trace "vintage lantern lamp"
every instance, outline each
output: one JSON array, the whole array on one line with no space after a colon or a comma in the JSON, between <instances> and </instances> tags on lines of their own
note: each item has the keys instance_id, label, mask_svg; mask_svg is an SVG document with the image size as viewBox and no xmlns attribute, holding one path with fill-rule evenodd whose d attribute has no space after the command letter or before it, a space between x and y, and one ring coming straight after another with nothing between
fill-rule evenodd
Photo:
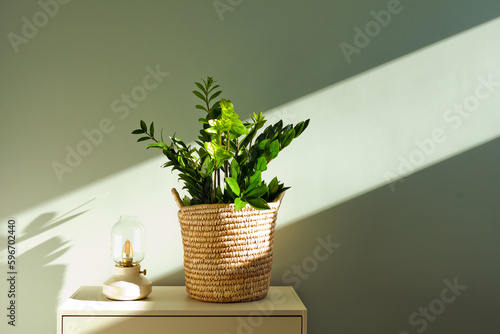
<instances>
[{"instance_id":1,"label":"vintage lantern lamp","mask_svg":"<svg viewBox=\"0 0 500 334\"><path fill-rule=\"evenodd\" d=\"M114 275L104 282L102 291L105 296L111 299L118 300L133 300L142 299L148 296L152 290L152 282L143 275L146 275L146 270L141 270L140 262L144 259L145 253L145 231L143 225L133 216L121 216L119 221L113 227L111 233L111 256L115 264Z\"/></svg>"}]
</instances>

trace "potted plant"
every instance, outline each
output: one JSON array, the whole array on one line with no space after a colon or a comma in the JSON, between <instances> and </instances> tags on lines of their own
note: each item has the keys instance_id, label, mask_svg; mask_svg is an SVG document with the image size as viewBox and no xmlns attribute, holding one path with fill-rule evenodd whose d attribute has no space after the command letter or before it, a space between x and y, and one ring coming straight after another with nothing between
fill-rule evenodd
<instances>
[{"instance_id":1,"label":"potted plant","mask_svg":"<svg viewBox=\"0 0 500 334\"><path fill-rule=\"evenodd\" d=\"M142 120L133 134L142 136L136 141L153 141L146 148L159 148L168 160L162 167L169 167L178 172L178 176L188 194L181 199L177 191L171 189L179 209L178 215L183 242L186 289L191 297L200 300L214 302L231 302L256 300L265 297L269 287L275 224L278 210L284 193L288 188L275 177L269 183L262 178L262 174L273 159L308 127L309 120L284 126L281 120L261 130L266 121L262 113L253 114L250 122L242 122L231 101L224 99L217 99L222 92L211 76L195 83L198 89L192 92L204 102L195 106L206 114L198 121L203 125L194 146L188 145L174 135L170 137L170 144L155 136L154 121L149 126Z\"/></svg>"}]
</instances>

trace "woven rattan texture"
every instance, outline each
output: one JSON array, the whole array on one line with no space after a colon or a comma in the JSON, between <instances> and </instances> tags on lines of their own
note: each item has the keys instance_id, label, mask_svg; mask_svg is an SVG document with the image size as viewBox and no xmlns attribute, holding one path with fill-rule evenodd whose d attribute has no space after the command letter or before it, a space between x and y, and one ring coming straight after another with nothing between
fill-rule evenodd
<instances>
[{"instance_id":1,"label":"woven rattan texture","mask_svg":"<svg viewBox=\"0 0 500 334\"><path fill-rule=\"evenodd\" d=\"M278 202L269 203L271 210L257 210L247 206L239 211L234 211L234 204L215 204L186 206L180 207L178 214L181 229L184 252L184 263L186 286L187 291L192 298L199 300L211 302L239 302L257 300L265 297L269 288L273 258L273 243L277 214L281 201L281 196ZM179 195L173 191L175 197Z\"/></svg>"}]
</instances>

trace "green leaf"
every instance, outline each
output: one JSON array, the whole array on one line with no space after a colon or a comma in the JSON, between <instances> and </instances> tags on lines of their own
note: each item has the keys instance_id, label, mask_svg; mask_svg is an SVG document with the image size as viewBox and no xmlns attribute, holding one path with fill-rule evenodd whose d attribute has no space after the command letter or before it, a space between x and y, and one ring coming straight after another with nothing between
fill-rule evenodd
<instances>
[{"instance_id":1,"label":"green leaf","mask_svg":"<svg viewBox=\"0 0 500 334\"><path fill-rule=\"evenodd\" d=\"M205 97L199 92L197 91L193 91L193 94L197 96L199 98L205 101Z\"/></svg>"},{"instance_id":2,"label":"green leaf","mask_svg":"<svg viewBox=\"0 0 500 334\"><path fill-rule=\"evenodd\" d=\"M170 167L174 165L175 164L171 161L169 161L162 165L163 169L164 168Z\"/></svg>"},{"instance_id":3,"label":"green leaf","mask_svg":"<svg viewBox=\"0 0 500 334\"><path fill-rule=\"evenodd\" d=\"M249 132L248 130L241 121L242 120L237 119L233 119L232 122L231 132L235 133L239 138L239 135L247 134Z\"/></svg>"},{"instance_id":4,"label":"green leaf","mask_svg":"<svg viewBox=\"0 0 500 334\"><path fill-rule=\"evenodd\" d=\"M222 91L218 91L216 92L210 96L209 101L211 101L222 93Z\"/></svg>"},{"instance_id":5,"label":"green leaf","mask_svg":"<svg viewBox=\"0 0 500 334\"><path fill-rule=\"evenodd\" d=\"M230 100L222 99L219 102L219 104L222 110L224 115L228 115L226 114L228 113L234 112L233 106L231 101Z\"/></svg>"},{"instance_id":6,"label":"green leaf","mask_svg":"<svg viewBox=\"0 0 500 334\"><path fill-rule=\"evenodd\" d=\"M219 107L220 109L220 106L219 101L218 101L214 103L210 108L209 114L210 113L215 116L216 118L218 114L217 113Z\"/></svg>"},{"instance_id":7,"label":"green leaf","mask_svg":"<svg viewBox=\"0 0 500 334\"><path fill-rule=\"evenodd\" d=\"M185 195L182 201L183 205L186 206L190 206L191 204L191 200L186 196Z\"/></svg>"},{"instance_id":8,"label":"green leaf","mask_svg":"<svg viewBox=\"0 0 500 334\"><path fill-rule=\"evenodd\" d=\"M240 195L240 188L236 180L232 178L228 177L226 177L225 180L230 187L233 192L238 196Z\"/></svg>"},{"instance_id":9,"label":"green leaf","mask_svg":"<svg viewBox=\"0 0 500 334\"><path fill-rule=\"evenodd\" d=\"M195 82L196 86L205 94L207 93L206 89L201 84L197 82Z\"/></svg>"},{"instance_id":10,"label":"green leaf","mask_svg":"<svg viewBox=\"0 0 500 334\"><path fill-rule=\"evenodd\" d=\"M220 146L216 149L215 153L215 157L221 161L225 161L229 160L232 156L230 152L227 151L224 147Z\"/></svg>"},{"instance_id":11,"label":"green leaf","mask_svg":"<svg viewBox=\"0 0 500 334\"><path fill-rule=\"evenodd\" d=\"M266 201L260 198L253 198L251 199L247 199L248 203L253 207L260 210L270 209L270 208Z\"/></svg>"},{"instance_id":12,"label":"green leaf","mask_svg":"<svg viewBox=\"0 0 500 334\"><path fill-rule=\"evenodd\" d=\"M267 163L265 157L259 157L255 166L255 170L258 171L263 171L267 170Z\"/></svg>"},{"instance_id":13,"label":"green leaf","mask_svg":"<svg viewBox=\"0 0 500 334\"><path fill-rule=\"evenodd\" d=\"M209 111L206 109L207 108L201 105L196 105L195 108L203 110L207 112Z\"/></svg>"},{"instance_id":14,"label":"green leaf","mask_svg":"<svg viewBox=\"0 0 500 334\"><path fill-rule=\"evenodd\" d=\"M295 138L297 137L308 127L310 119L308 119L304 122L301 122L296 125L295 128Z\"/></svg>"},{"instance_id":15,"label":"green leaf","mask_svg":"<svg viewBox=\"0 0 500 334\"><path fill-rule=\"evenodd\" d=\"M261 182L261 172L262 171L258 170L251 176L249 180L250 182L249 189L251 189L257 186L260 186Z\"/></svg>"},{"instance_id":16,"label":"green leaf","mask_svg":"<svg viewBox=\"0 0 500 334\"><path fill-rule=\"evenodd\" d=\"M208 91L208 93L210 93L215 89L221 86L219 85L214 85L216 86L212 86Z\"/></svg>"},{"instance_id":17,"label":"green leaf","mask_svg":"<svg viewBox=\"0 0 500 334\"><path fill-rule=\"evenodd\" d=\"M268 187L264 184L260 186L255 188L248 192L245 192L245 198L249 199L252 198L258 198L268 192Z\"/></svg>"},{"instance_id":18,"label":"green leaf","mask_svg":"<svg viewBox=\"0 0 500 334\"><path fill-rule=\"evenodd\" d=\"M147 132L147 128L146 124L142 119L140 122L140 126L143 131L146 132Z\"/></svg>"},{"instance_id":19,"label":"green leaf","mask_svg":"<svg viewBox=\"0 0 500 334\"><path fill-rule=\"evenodd\" d=\"M239 196L238 198L236 198L234 202L235 206L235 210L240 210L244 208L248 203L240 198Z\"/></svg>"},{"instance_id":20,"label":"green leaf","mask_svg":"<svg viewBox=\"0 0 500 334\"><path fill-rule=\"evenodd\" d=\"M259 149L264 150L265 150L266 147L269 141L269 139L266 139L258 143L258 145Z\"/></svg>"},{"instance_id":21,"label":"green leaf","mask_svg":"<svg viewBox=\"0 0 500 334\"><path fill-rule=\"evenodd\" d=\"M205 149L207 152L209 154L213 157L215 157L215 152L217 148L217 144L216 144L212 142L205 142L204 145Z\"/></svg>"},{"instance_id":22,"label":"green leaf","mask_svg":"<svg viewBox=\"0 0 500 334\"><path fill-rule=\"evenodd\" d=\"M282 149L288 146L295 137L295 129L290 129L292 130L287 131L284 135L283 139L281 141L281 145Z\"/></svg>"},{"instance_id":23,"label":"green leaf","mask_svg":"<svg viewBox=\"0 0 500 334\"><path fill-rule=\"evenodd\" d=\"M281 120L280 120L272 126L272 131L274 134L279 133L282 129L283 125L283 121Z\"/></svg>"},{"instance_id":24,"label":"green leaf","mask_svg":"<svg viewBox=\"0 0 500 334\"><path fill-rule=\"evenodd\" d=\"M132 134L141 134L145 133L145 131L141 129L137 129L133 131L132 130Z\"/></svg>"},{"instance_id":25,"label":"green leaf","mask_svg":"<svg viewBox=\"0 0 500 334\"><path fill-rule=\"evenodd\" d=\"M206 131L206 132L210 134L217 134L217 130L213 127L211 127L204 130Z\"/></svg>"},{"instance_id":26,"label":"green leaf","mask_svg":"<svg viewBox=\"0 0 500 334\"><path fill-rule=\"evenodd\" d=\"M275 194L278 190L279 188L279 182L277 178L278 177L276 177L272 179L272 180L269 184L269 195L271 196Z\"/></svg>"},{"instance_id":27,"label":"green leaf","mask_svg":"<svg viewBox=\"0 0 500 334\"><path fill-rule=\"evenodd\" d=\"M150 125L150 132L151 136L154 136L154 123L153 121Z\"/></svg>"},{"instance_id":28,"label":"green leaf","mask_svg":"<svg viewBox=\"0 0 500 334\"><path fill-rule=\"evenodd\" d=\"M269 148L269 150L270 154L269 159L274 159L278 155L280 147L279 141L278 140L274 140L271 144Z\"/></svg>"},{"instance_id":29,"label":"green leaf","mask_svg":"<svg viewBox=\"0 0 500 334\"><path fill-rule=\"evenodd\" d=\"M140 142L145 141L150 139L150 137L142 137L138 139L137 142Z\"/></svg>"},{"instance_id":30,"label":"green leaf","mask_svg":"<svg viewBox=\"0 0 500 334\"><path fill-rule=\"evenodd\" d=\"M159 141L159 142L152 144L147 145L147 148L152 148L156 147L161 148L166 150L167 149L167 145L163 142Z\"/></svg>"},{"instance_id":31,"label":"green leaf","mask_svg":"<svg viewBox=\"0 0 500 334\"><path fill-rule=\"evenodd\" d=\"M156 143L152 144L147 145L148 150L150 148L162 148L162 146L160 144Z\"/></svg>"},{"instance_id":32,"label":"green leaf","mask_svg":"<svg viewBox=\"0 0 500 334\"><path fill-rule=\"evenodd\" d=\"M233 159L231 162L230 167L231 177L236 180L240 172L240 167L236 159Z\"/></svg>"},{"instance_id":33,"label":"green leaf","mask_svg":"<svg viewBox=\"0 0 500 334\"><path fill-rule=\"evenodd\" d=\"M201 173L207 175L211 174L214 168L214 161L207 155L205 158L201 167Z\"/></svg>"}]
</instances>

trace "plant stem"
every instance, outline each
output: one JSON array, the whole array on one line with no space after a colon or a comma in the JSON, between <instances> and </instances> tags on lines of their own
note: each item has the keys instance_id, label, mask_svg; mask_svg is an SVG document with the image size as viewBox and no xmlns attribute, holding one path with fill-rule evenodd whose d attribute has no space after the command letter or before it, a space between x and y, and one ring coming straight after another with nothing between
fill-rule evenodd
<instances>
[{"instance_id":1,"label":"plant stem","mask_svg":"<svg viewBox=\"0 0 500 334\"><path fill-rule=\"evenodd\" d=\"M217 175L217 170L214 170L213 175L213 199L212 203L214 203L215 202L216 194ZM215 159L215 164L217 167L217 159Z\"/></svg>"},{"instance_id":2,"label":"plant stem","mask_svg":"<svg viewBox=\"0 0 500 334\"><path fill-rule=\"evenodd\" d=\"M224 166L224 172L226 177L229 177L229 164L227 160L226 159ZM227 141L226 148L229 153L230 149L230 132L228 129L227 134Z\"/></svg>"}]
</instances>

